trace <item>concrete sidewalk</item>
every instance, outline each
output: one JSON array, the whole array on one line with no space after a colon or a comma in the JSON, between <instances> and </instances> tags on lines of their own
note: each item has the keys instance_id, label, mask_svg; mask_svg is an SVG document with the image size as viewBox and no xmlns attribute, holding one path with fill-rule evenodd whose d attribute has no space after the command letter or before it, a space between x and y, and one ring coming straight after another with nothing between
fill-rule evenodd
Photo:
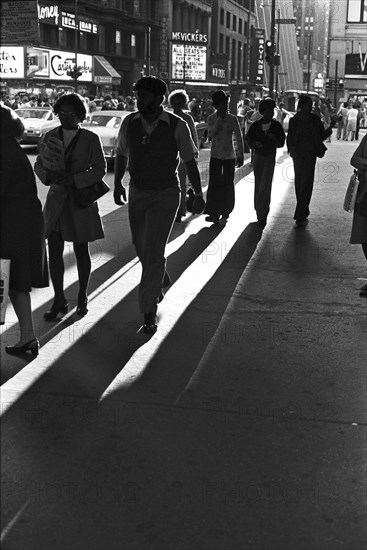
<instances>
[{"instance_id":1,"label":"concrete sidewalk","mask_svg":"<svg viewBox=\"0 0 367 550\"><path fill-rule=\"evenodd\" d=\"M366 546L366 379L367 351L366 300L359 297L358 290L367 277L367 266L360 247L348 245L352 216L342 211L344 192L351 173L349 161L356 144L333 141L325 158L319 162L309 224L303 229L293 227L294 197L291 162L285 152L278 156L269 224L263 232L257 227L252 206L253 180L251 172L236 185L236 207L226 226L208 226L201 217L191 218L181 227L176 226L168 250L168 266L174 282L161 305L159 330L151 339L136 330L141 320L137 307L137 287L141 269L133 257L104 279L102 271L95 275L100 282L92 296L90 312L82 321L69 314L41 350L41 355L2 386L3 550L363 550Z\"/></svg>"}]
</instances>

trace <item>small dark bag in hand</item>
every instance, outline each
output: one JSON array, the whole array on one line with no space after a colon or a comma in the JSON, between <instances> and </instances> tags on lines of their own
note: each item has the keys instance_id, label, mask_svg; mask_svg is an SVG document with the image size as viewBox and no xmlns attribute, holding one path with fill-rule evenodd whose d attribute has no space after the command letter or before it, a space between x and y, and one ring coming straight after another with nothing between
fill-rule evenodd
<instances>
[{"instance_id":1,"label":"small dark bag in hand","mask_svg":"<svg viewBox=\"0 0 367 550\"><path fill-rule=\"evenodd\" d=\"M103 180L102 180L90 186L82 188L74 187L74 196L76 201L79 206L83 207L87 207L99 199L107 193L110 189L107 183Z\"/></svg>"}]
</instances>

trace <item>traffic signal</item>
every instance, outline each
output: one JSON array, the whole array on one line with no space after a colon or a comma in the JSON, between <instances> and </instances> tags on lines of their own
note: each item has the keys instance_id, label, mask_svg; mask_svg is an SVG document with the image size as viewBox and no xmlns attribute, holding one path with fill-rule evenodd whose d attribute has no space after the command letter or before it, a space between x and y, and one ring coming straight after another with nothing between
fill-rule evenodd
<instances>
[{"instance_id":1,"label":"traffic signal","mask_svg":"<svg viewBox=\"0 0 367 550\"><path fill-rule=\"evenodd\" d=\"M275 44L270 40L269 39L266 43L265 48L265 58L266 62L270 65L273 65L274 63L275 48Z\"/></svg>"},{"instance_id":2,"label":"traffic signal","mask_svg":"<svg viewBox=\"0 0 367 550\"><path fill-rule=\"evenodd\" d=\"M338 81L338 87L339 89L343 89L344 87L344 80L342 79Z\"/></svg>"},{"instance_id":3,"label":"traffic signal","mask_svg":"<svg viewBox=\"0 0 367 550\"><path fill-rule=\"evenodd\" d=\"M325 87L327 89L332 89L332 84L331 79L327 78L326 80Z\"/></svg>"},{"instance_id":4,"label":"traffic signal","mask_svg":"<svg viewBox=\"0 0 367 550\"><path fill-rule=\"evenodd\" d=\"M82 76L82 72L77 69L72 69L74 70L69 70L67 71L67 75L71 78L76 80L77 79L81 76Z\"/></svg>"}]
</instances>

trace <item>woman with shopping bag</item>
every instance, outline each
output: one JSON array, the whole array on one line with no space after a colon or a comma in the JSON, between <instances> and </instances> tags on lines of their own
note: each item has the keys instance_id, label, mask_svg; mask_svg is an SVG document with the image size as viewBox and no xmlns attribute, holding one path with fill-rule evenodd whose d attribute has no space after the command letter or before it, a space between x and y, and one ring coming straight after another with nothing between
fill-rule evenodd
<instances>
[{"instance_id":1,"label":"woman with shopping bag","mask_svg":"<svg viewBox=\"0 0 367 550\"><path fill-rule=\"evenodd\" d=\"M14 355L22 355L30 352L34 358L39 353L39 343L35 334L32 314L30 293L33 287L48 287L48 273L45 246L42 207L37 195L37 190L35 178L32 167L26 154L18 143L24 131L23 123L13 110L5 106L0 106L1 161L1 230L0 257L10 259L9 296L19 321L20 335L18 342L5 348L7 353Z\"/></svg>"}]
</instances>

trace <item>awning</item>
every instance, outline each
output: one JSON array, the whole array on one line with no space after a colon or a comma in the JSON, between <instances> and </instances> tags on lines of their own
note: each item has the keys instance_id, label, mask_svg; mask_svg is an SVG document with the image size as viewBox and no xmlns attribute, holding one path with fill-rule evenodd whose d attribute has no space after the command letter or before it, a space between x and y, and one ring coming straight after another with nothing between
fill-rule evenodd
<instances>
[{"instance_id":1,"label":"awning","mask_svg":"<svg viewBox=\"0 0 367 550\"><path fill-rule=\"evenodd\" d=\"M121 76L107 60L102 56L93 56L93 79L95 83L106 84L120 84L121 80Z\"/></svg>"},{"instance_id":2,"label":"awning","mask_svg":"<svg viewBox=\"0 0 367 550\"><path fill-rule=\"evenodd\" d=\"M357 90L361 92L359 93L366 94L367 96L367 78L361 77L357 78L355 77L353 78L354 75L346 75L344 79L344 88L350 90L356 91Z\"/></svg>"}]
</instances>

